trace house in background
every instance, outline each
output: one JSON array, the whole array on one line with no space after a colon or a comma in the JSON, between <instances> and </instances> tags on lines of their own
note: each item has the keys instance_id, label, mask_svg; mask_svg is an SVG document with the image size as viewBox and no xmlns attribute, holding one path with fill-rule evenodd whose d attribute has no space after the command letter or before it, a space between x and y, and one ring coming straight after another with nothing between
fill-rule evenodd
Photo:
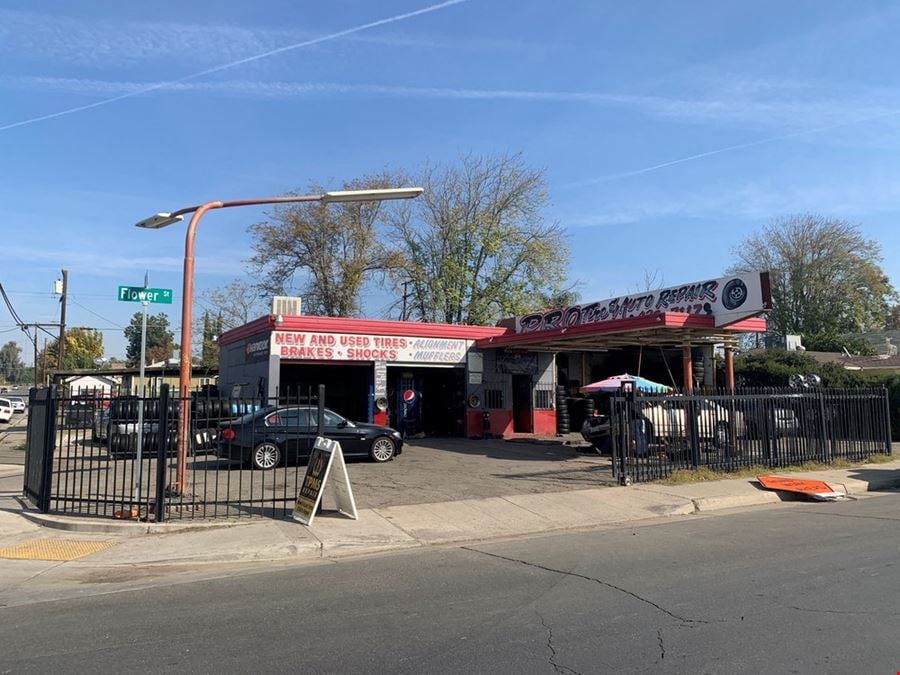
<instances>
[{"instance_id":1,"label":"house in background","mask_svg":"<svg viewBox=\"0 0 900 675\"><path fill-rule=\"evenodd\" d=\"M849 355L839 352L820 352L808 351L804 352L821 364L830 363L838 363L847 370L856 371L861 371L865 374L900 374L900 357L896 354L880 354L873 356L861 356Z\"/></svg>"},{"instance_id":2,"label":"house in background","mask_svg":"<svg viewBox=\"0 0 900 675\"><path fill-rule=\"evenodd\" d=\"M121 383L119 377L97 374L80 374L67 377L63 380L63 385L68 391L70 395L91 394L106 396L110 396L117 392Z\"/></svg>"}]
</instances>

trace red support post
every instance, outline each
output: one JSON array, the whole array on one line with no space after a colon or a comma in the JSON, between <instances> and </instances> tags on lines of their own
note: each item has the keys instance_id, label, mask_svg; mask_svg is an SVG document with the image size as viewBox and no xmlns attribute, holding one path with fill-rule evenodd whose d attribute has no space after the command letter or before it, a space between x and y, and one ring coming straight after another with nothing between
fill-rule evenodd
<instances>
[{"instance_id":1,"label":"red support post","mask_svg":"<svg viewBox=\"0 0 900 675\"><path fill-rule=\"evenodd\" d=\"M733 351L733 347L726 345L724 349L725 380L726 388L729 392L733 392L735 388L734 366Z\"/></svg>"},{"instance_id":2,"label":"red support post","mask_svg":"<svg viewBox=\"0 0 900 675\"><path fill-rule=\"evenodd\" d=\"M683 365L683 386L686 393L691 393L693 390L693 373L692 362L691 345L683 345L682 349Z\"/></svg>"}]
</instances>

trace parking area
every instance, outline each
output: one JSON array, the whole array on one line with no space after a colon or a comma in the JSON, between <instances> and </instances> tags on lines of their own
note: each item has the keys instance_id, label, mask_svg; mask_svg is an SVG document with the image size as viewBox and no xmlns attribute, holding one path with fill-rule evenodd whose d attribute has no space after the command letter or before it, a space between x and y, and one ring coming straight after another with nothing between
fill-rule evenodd
<instances>
[{"instance_id":1,"label":"parking area","mask_svg":"<svg viewBox=\"0 0 900 675\"><path fill-rule=\"evenodd\" d=\"M500 440L475 440L451 438L410 440L399 458L386 464L355 462L349 463L348 470L359 507L370 508L524 494L584 489L614 484L609 457L602 457L593 452L580 454L575 448L552 441Z\"/></svg>"},{"instance_id":2,"label":"parking area","mask_svg":"<svg viewBox=\"0 0 900 675\"><path fill-rule=\"evenodd\" d=\"M348 473L359 509L583 489L613 484L610 460L585 447L579 449L554 440L518 439L514 441L447 438L427 438L408 441L400 457L385 463L347 459ZM85 515L110 516L134 503L135 485L140 474L142 510L153 511L157 470L153 453L144 454L139 475L134 456L112 457L104 443L90 441L89 431L67 430L58 435L52 481L55 498L51 508ZM305 474L306 466L281 466L269 471L254 470L204 453L188 457L185 494L167 496L167 510L172 518L233 517L289 511ZM166 485L171 486L175 478L175 458L170 456L164 469ZM323 507L330 508L330 498L326 495Z\"/></svg>"}]
</instances>

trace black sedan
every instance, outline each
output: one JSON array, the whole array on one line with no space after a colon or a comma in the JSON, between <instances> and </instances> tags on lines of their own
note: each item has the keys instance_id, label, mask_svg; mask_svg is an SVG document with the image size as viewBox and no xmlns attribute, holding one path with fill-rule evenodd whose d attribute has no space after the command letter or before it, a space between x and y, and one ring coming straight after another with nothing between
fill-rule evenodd
<instances>
[{"instance_id":1,"label":"black sedan","mask_svg":"<svg viewBox=\"0 0 900 675\"><path fill-rule=\"evenodd\" d=\"M313 406L286 406L266 408L219 424L215 453L219 458L237 461L259 470L270 470L283 463L297 463L307 460L312 450L317 430L317 408ZM342 452L349 457L368 457L377 462L389 461L401 453L403 441L399 432L388 427L350 421L330 410L324 409L324 436L341 443Z\"/></svg>"}]
</instances>

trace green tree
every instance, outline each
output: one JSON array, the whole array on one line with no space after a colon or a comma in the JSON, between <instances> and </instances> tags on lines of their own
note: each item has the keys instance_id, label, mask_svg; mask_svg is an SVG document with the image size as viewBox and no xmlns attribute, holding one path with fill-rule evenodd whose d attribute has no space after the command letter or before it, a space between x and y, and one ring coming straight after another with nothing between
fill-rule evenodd
<instances>
[{"instance_id":1,"label":"green tree","mask_svg":"<svg viewBox=\"0 0 900 675\"><path fill-rule=\"evenodd\" d=\"M734 361L734 373L744 387L783 387L788 386L790 376L796 374L804 375L817 374L820 369L819 364L810 356L801 352L778 349L766 349L739 355Z\"/></svg>"},{"instance_id":2,"label":"green tree","mask_svg":"<svg viewBox=\"0 0 900 675\"><path fill-rule=\"evenodd\" d=\"M146 364L165 360L172 357L175 348L174 335L170 329L169 320L165 313L147 316ZM124 330L124 334L127 341L126 352L126 362L131 367L138 366L140 359L142 312L136 312L132 318L130 323Z\"/></svg>"},{"instance_id":3,"label":"green tree","mask_svg":"<svg viewBox=\"0 0 900 675\"><path fill-rule=\"evenodd\" d=\"M887 330L900 330L900 304L894 304L889 308L887 317L884 328Z\"/></svg>"},{"instance_id":4,"label":"green tree","mask_svg":"<svg viewBox=\"0 0 900 675\"><path fill-rule=\"evenodd\" d=\"M219 358L218 337L222 331L222 321L221 317L215 316L211 316L209 312L204 312L203 319L200 365L204 367L213 369L218 367Z\"/></svg>"},{"instance_id":5,"label":"green tree","mask_svg":"<svg viewBox=\"0 0 900 675\"><path fill-rule=\"evenodd\" d=\"M19 382L23 369L24 371L25 365L21 358L22 351L18 344L12 340L0 347L0 377L6 382L12 383Z\"/></svg>"},{"instance_id":6,"label":"green tree","mask_svg":"<svg viewBox=\"0 0 900 675\"><path fill-rule=\"evenodd\" d=\"M65 352L62 366L63 370L83 369L94 368L94 360L103 356L103 337L101 332L95 329L84 327L76 327L65 331ZM56 368L58 357L58 340L53 340L39 356L39 363L43 363L42 359L46 358L48 370Z\"/></svg>"},{"instance_id":7,"label":"green tree","mask_svg":"<svg viewBox=\"0 0 900 675\"><path fill-rule=\"evenodd\" d=\"M408 287L407 300L411 317L422 321L475 324L489 323L501 318L537 308L571 290L563 287L570 253L559 225L546 221L543 212L548 200L543 171L526 167L519 155L494 157L467 156L452 166L428 166L417 182L425 188L424 196L410 202L397 205L392 209L392 239L398 242L396 257L401 263L392 267L391 275L397 289Z\"/></svg>"},{"instance_id":8,"label":"green tree","mask_svg":"<svg viewBox=\"0 0 900 675\"><path fill-rule=\"evenodd\" d=\"M801 334L807 343L812 342L816 337L877 330L883 327L888 315L888 303L896 294L880 265L880 246L862 235L858 227L844 221L812 215L797 215L775 221L746 239L733 252L736 259L732 272L770 271L773 308L768 317L770 328L780 334Z\"/></svg>"},{"instance_id":9,"label":"green tree","mask_svg":"<svg viewBox=\"0 0 900 675\"><path fill-rule=\"evenodd\" d=\"M383 209L379 201L327 204L320 202L299 203L275 208L268 221L255 224L250 229L254 254L250 260L262 291L269 295L289 294L297 286L303 296L305 313L329 316L355 316L360 312L360 291L367 280L391 267L393 262L377 235L379 219ZM343 190L357 190L396 187L396 178L385 175L364 177L344 184ZM310 193L320 193L324 191L320 186L310 185Z\"/></svg>"},{"instance_id":10,"label":"green tree","mask_svg":"<svg viewBox=\"0 0 900 675\"><path fill-rule=\"evenodd\" d=\"M766 349L739 355L734 362L735 373L742 385L748 387L788 387L791 375L820 375L823 387L841 388L869 386L869 380L858 371L849 371L840 362L820 363L807 354L802 352L779 349Z\"/></svg>"}]
</instances>

